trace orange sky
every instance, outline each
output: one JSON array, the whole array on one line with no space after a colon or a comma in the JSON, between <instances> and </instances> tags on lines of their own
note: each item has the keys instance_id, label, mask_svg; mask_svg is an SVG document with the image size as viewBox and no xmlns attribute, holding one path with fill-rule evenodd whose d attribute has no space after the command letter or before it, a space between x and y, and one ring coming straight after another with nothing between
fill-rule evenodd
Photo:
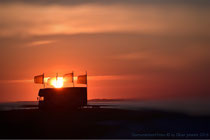
<instances>
[{"instance_id":1,"label":"orange sky","mask_svg":"<svg viewBox=\"0 0 210 140\"><path fill-rule=\"evenodd\" d=\"M103 0L99 1L76 1L78 2L64 0L58 1L31 1L12 0L0 2L0 63L1 67L0 72L0 102L13 101L36 100L38 89L43 86L33 84L32 79L34 75L42 74L44 72L49 76L55 75L57 71L60 75L74 71L76 75L83 74L88 70L89 80L88 98L125 98L148 99L157 100L161 99L190 98L210 98L209 84L210 72L210 35L209 28L210 20L209 16L210 8L206 1L202 0L198 2L192 1L168 1L162 0L158 1L152 0L148 2L131 0L127 1L123 0L121 1L115 0L108 2Z\"/></svg>"}]
</instances>

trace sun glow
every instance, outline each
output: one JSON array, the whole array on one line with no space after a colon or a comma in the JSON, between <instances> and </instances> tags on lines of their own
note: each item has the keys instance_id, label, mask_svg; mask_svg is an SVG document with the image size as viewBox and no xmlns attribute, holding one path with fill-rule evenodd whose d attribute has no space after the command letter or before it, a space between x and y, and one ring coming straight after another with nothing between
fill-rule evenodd
<instances>
[{"instance_id":1,"label":"sun glow","mask_svg":"<svg viewBox=\"0 0 210 140\"><path fill-rule=\"evenodd\" d=\"M63 77L58 77L56 78L58 79L54 78L51 80L50 81L50 85L52 85L56 88L60 88L63 87L64 83Z\"/></svg>"}]
</instances>

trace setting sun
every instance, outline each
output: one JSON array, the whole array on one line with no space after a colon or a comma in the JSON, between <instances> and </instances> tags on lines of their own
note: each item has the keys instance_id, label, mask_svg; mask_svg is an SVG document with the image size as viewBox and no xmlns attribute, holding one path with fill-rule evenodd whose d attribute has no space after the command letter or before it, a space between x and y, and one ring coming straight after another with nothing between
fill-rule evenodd
<instances>
[{"instance_id":1,"label":"setting sun","mask_svg":"<svg viewBox=\"0 0 210 140\"><path fill-rule=\"evenodd\" d=\"M63 87L64 82L63 77L58 77L56 78L58 79L54 78L51 80L50 81L50 85L52 85L56 88L60 88Z\"/></svg>"}]
</instances>

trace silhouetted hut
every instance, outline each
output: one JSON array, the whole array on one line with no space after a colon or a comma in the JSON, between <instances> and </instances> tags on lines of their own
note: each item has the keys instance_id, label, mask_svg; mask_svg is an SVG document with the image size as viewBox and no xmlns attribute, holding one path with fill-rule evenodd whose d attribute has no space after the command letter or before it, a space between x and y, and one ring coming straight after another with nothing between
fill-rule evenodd
<instances>
[{"instance_id":1,"label":"silhouetted hut","mask_svg":"<svg viewBox=\"0 0 210 140\"><path fill-rule=\"evenodd\" d=\"M40 89L39 92L39 109L48 109L46 110L55 109L73 109L80 108L87 105L87 87L68 87L64 88L48 88Z\"/></svg>"}]
</instances>

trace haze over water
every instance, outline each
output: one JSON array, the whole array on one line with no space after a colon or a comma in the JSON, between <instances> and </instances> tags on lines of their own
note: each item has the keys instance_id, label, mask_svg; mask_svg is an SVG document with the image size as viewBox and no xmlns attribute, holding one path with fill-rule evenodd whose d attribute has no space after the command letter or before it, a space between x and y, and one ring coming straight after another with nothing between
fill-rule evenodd
<instances>
[{"instance_id":1,"label":"haze over water","mask_svg":"<svg viewBox=\"0 0 210 140\"><path fill-rule=\"evenodd\" d=\"M112 108L116 109L133 110L137 110L135 111L142 110L150 110L171 111L179 113L183 113L189 115L210 115L210 109L209 111L210 104L208 100L202 101L176 101L154 101L126 100L99 100L90 100L92 101L88 101L88 105L99 105L101 109L102 108ZM38 102L34 102L30 101L28 102L16 102L0 103L0 111L18 110L21 109L36 109L39 108L32 105L38 105Z\"/></svg>"}]
</instances>

